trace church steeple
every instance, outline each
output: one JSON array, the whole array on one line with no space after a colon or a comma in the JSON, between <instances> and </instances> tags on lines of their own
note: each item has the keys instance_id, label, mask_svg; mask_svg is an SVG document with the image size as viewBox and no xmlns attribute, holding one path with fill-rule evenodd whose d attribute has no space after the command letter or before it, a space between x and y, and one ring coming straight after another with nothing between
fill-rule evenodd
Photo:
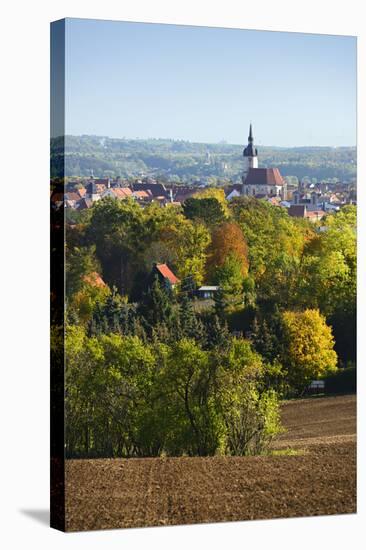
<instances>
[{"instance_id":1,"label":"church steeple","mask_svg":"<svg viewBox=\"0 0 366 550\"><path fill-rule=\"evenodd\" d=\"M254 138L253 140L252 125L250 122L248 141L248 145L244 148L243 155L245 157L257 157L258 153L257 149L253 146Z\"/></svg>"},{"instance_id":2,"label":"church steeple","mask_svg":"<svg viewBox=\"0 0 366 550\"><path fill-rule=\"evenodd\" d=\"M252 123L250 123L249 134L248 140L249 144L251 142L253 142L252 129Z\"/></svg>"},{"instance_id":3,"label":"church steeple","mask_svg":"<svg viewBox=\"0 0 366 550\"><path fill-rule=\"evenodd\" d=\"M258 168L258 150L254 147L253 143L254 143L252 127L252 123L251 122L249 128L248 145L243 149L244 163L244 170L242 176L243 188L244 190L244 185L249 172L249 170Z\"/></svg>"}]
</instances>

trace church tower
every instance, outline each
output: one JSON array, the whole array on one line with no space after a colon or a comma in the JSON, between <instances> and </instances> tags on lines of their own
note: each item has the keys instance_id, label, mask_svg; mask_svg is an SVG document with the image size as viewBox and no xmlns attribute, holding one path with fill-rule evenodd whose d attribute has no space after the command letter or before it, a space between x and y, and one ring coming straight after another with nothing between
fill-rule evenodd
<instances>
[{"instance_id":1,"label":"church tower","mask_svg":"<svg viewBox=\"0 0 366 550\"><path fill-rule=\"evenodd\" d=\"M244 149L243 153L245 164L242 178L243 184L248 174L249 168L258 168L258 153L257 149L253 146L252 124L250 124L248 140L248 145Z\"/></svg>"}]
</instances>

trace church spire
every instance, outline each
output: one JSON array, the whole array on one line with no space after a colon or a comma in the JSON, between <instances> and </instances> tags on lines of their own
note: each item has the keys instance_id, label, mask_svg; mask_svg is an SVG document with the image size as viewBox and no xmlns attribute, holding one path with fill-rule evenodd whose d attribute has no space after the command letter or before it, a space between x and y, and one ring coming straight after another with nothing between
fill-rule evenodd
<instances>
[{"instance_id":1,"label":"church spire","mask_svg":"<svg viewBox=\"0 0 366 550\"><path fill-rule=\"evenodd\" d=\"M251 122L249 128L248 145L243 149L244 163L244 169L242 177L243 187L242 194L246 194L244 192L245 182L249 172L252 169L258 169L258 152L254 145L253 133L252 128L252 124Z\"/></svg>"},{"instance_id":2,"label":"church spire","mask_svg":"<svg viewBox=\"0 0 366 550\"><path fill-rule=\"evenodd\" d=\"M253 142L254 142L252 128L252 123L250 123L248 140L248 144L245 148L243 152L243 156L246 157L256 157L258 153L256 148L254 147Z\"/></svg>"},{"instance_id":3,"label":"church spire","mask_svg":"<svg viewBox=\"0 0 366 550\"><path fill-rule=\"evenodd\" d=\"M252 123L250 123L249 133L248 142L252 143L254 140L253 141L252 128Z\"/></svg>"}]
</instances>

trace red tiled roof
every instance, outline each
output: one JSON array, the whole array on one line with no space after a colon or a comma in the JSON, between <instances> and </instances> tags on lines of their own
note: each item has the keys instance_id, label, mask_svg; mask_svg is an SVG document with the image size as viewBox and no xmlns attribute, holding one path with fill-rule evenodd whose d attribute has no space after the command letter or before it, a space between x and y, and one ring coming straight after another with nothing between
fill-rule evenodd
<instances>
[{"instance_id":1,"label":"red tiled roof","mask_svg":"<svg viewBox=\"0 0 366 550\"><path fill-rule=\"evenodd\" d=\"M131 189L126 187L127 188L117 188L111 189L111 191L116 197L120 199L124 199L127 197L132 195L132 193Z\"/></svg>"},{"instance_id":2,"label":"red tiled roof","mask_svg":"<svg viewBox=\"0 0 366 550\"><path fill-rule=\"evenodd\" d=\"M164 185L160 183L139 183L137 182L132 184L132 187L134 191L143 191L150 192L154 197L163 195L167 195L167 191Z\"/></svg>"},{"instance_id":3,"label":"red tiled roof","mask_svg":"<svg viewBox=\"0 0 366 550\"><path fill-rule=\"evenodd\" d=\"M282 176L277 168L250 168L244 184L255 185L278 185L282 186L284 183Z\"/></svg>"},{"instance_id":4,"label":"red tiled roof","mask_svg":"<svg viewBox=\"0 0 366 550\"><path fill-rule=\"evenodd\" d=\"M163 277L167 279L171 284L175 284L179 283L179 279L175 276L166 264L156 264L156 268Z\"/></svg>"},{"instance_id":5,"label":"red tiled roof","mask_svg":"<svg viewBox=\"0 0 366 550\"><path fill-rule=\"evenodd\" d=\"M134 191L133 194L135 197L140 198L147 198L151 197L152 194L146 191Z\"/></svg>"},{"instance_id":6,"label":"red tiled roof","mask_svg":"<svg viewBox=\"0 0 366 550\"><path fill-rule=\"evenodd\" d=\"M92 286L103 288L107 286L100 275L96 272L92 272L92 273L85 275L84 275L83 279L86 283L91 285Z\"/></svg>"}]
</instances>

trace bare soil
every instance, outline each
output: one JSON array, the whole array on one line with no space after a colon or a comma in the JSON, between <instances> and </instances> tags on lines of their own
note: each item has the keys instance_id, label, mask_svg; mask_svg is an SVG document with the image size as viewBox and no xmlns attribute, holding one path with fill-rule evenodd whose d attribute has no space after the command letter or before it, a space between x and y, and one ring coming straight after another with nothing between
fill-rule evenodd
<instances>
[{"instance_id":1,"label":"bare soil","mask_svg":"<svg viewBox=\"0 0 366 550\"><path fill-rule=\"evenodd\" d=\"M276 456L239 457L178 458L67 460L66 465L66 529L70 531L199 523L356 513L356 396L337 396L337 397L315 398L285 402L282 407L282 420L287 430L272 446ZM292 449L295 455L286 454L286 449Z\"/></svg>"}]
</instances>

